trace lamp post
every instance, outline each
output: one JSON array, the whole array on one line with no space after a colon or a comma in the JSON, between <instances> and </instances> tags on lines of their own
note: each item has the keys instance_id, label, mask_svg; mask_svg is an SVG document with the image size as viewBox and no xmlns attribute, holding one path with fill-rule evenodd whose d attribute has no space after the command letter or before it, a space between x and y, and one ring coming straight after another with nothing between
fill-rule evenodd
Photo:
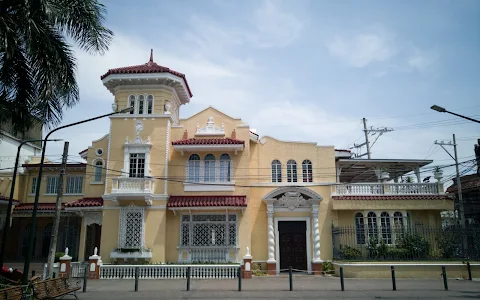
<instances>
[{"instance_id":1,"label":"lamp post","mask_svg":"<svg viewBox=\"0 0 480 300\"><path fill-rule=\"evenodd\" d=\"M36 139L34 140L26 140L21 142L18 147L17 152L14 169L12 179L12 183L10 191L9 200L7 208L7 213L4 228L1 247L0 252L0 268L3 268L4 260L6 249L6 245L11 216L11 212L13 204L14 191L15 187L19 160L22 146L26 144L26 143L47 141L40 139ZM51 141L61 141L58 139L48 140Z\"/></svg>"},{"instance_id":2,"label":"lamp post","mask_svg":"<svg viewBox=\"0 0 480 300\"><path fill-rule=\"evenodd\" d=\"M431 109L436 111L439 112L445 113L445 112L471 121L475 122L480 123L480 121L478 120L467 117L453 112L451 112L442 107L435 105L434 105L430 107Z\"/></svg>"},{"instance_id":3,"label":"lamp post","mask_svg":"<svg viewBox=\"0 0 480 300\"><path fill-rule=\"evenodd\" d=\"M29 241L27 248L27 251L25 256L22 282L25 286L28 281L28 276L30 263L32 254L32 250L34 242L34 238L36 229L36 216L38 208L39 195L40 191L42 174L45 155L46 145L46 141L51 134L59 130L99 119L120 113L127 113L133 111L134 107L130 107L125 109L107 114L84 120L62 126L56 128L51 131L46 135L44 144L42 150L41 159L39 169L38 178L36 183L36 187L34 205L32 215L32 220L30 232ZM113 108L115 109L116 105L114 104Z\"/></svg>"}]
</instances>

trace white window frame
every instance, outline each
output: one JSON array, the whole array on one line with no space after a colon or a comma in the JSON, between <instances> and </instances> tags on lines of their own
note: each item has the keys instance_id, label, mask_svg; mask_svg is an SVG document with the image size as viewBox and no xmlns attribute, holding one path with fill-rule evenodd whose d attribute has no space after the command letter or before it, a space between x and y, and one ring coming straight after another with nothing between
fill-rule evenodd
<instances>
[{"instance_id":1,"label":"white window frame","mask_svg":"<svg viewBox=\"0 0 480 300\"><path fill-rule=\"evenodd\" d=\"M120 220L119 229L118 248L127 249L137 249L141 250L145 248L145 208L140 206L135 206L132 204L125 207L120 208ZM132 245L129 241L132 237L127 235L132 232L127 228L129 224L128 223L128 218L130 213L139 214L139 223L140 228L138 244Z\"/></svg>"},{"instance_id":2,"label":"white window frame","mask_svg":"<svg viewBox=\"0 0 480 300\"><path fill-rule=\"evenodd\" d=\"M146 161L145 157L145 153L130 153L129 156L129 175L128 173L129 178L145 178ZM143 160L143 168L141 168L141 165L140 160ZM132 171L135 170L136 172L135 171L136 176L131 176L133 175ZM133 160L135 162L134 165L135 165L133 169L132 168L132 164ZM143 176L139 176L138 174L142 174L143 173ZM142 171L144 172L140 172L141 171Z\"/></svg>"},{"instance_id":3,"label":"white window frame","mask_svg":"<svg viewBox=\"0 0 480 300\"><path fill-rule=\"evenodd\" d=\"M293 183L298 182L298 172L297 165L296 161L291 159L292 160L288 160L287 165L287 182L290 183L295 182Z\"/></svg>"},{"instance_id":4,"label":"white window frame","mask_svg":"<svg viewBox=\"0 0 480 300\"><path fill-rule=\"evenodd\" d=\"M83 176L67 176L65 186L65 194L76 195L82 195L83 193ZM79 186L80 190L77 190ZM72 187L71 185L73 185L73 189Z\"/></svg>"},{"instance_id":5,"label":"white window frame","mask_svg":"<svg viewBox=\"0 0 480 300\"><path fill-rule=\"evenodd\" d=\"M380 243L383 238L382 224L381 219L381 213L388 213L390 222L390 227L391 243L387 243L387 241L385 241L387 245L395 245L398 238L402 236L407 230L408 226L408 219L407 214L411 213L404 210L367 210L365 211L355 211L353 216L354 220L354 239L356 245L364 245L368 244L371 235L371 231L368 225L368 213L372 212L376 214L376 223L377 225L376 230L378 243ZM356 215L360 212L363 216L365 243L363 244L358 243L357 238L357 228ZM402 229L398 231L395 225L395 221L399 217L395 217L395 213L400 213L402 222Z\"/></svg>"},{"instance_id":6,"label":"white window frame","mask_svg":"<svg viewBox=\"0 0 480 300\"><path fill-rule=\"evenodd\" d=\"M47 176L47 181L45 194L48 195L56 195L58 191L59 185L59 177L58 175L54 176L53 175L51 176ZM56 182L56 187L52 187L53 183L50 182L50 180L55 180ZM51 190L54 189L54 191Z\"/></svg>"},{"instance_id":7,"label":"white window frame","mask_svg":"<svg viewBox=\"0 0 480 300\"><path fill-rule=\"evenodd\" d=\"M124 144L124 166L121 177L129 177L130 171L130 154L145 154L145 162L144 177L150 177L150 156L151 144L146 142L139 144L127 144L129 143Z\"/></svg>"},{"instance_id":8,"label":"white window frame","mask_svg":"<svg viewBox=\"0 0 480 300\"><path fill-rule=\"evenodd\" d=\"M155 98L152 94L132 94L128 96L127 108L132 106L132 101L133 103L134 110L129 114L138 115L150 115L154 114ZM140 114L140 105L143 100L142 112ZM149 114L149 104L151 101L151 111Z\"/></svg>"},{"instance_id":9,"label":"white window frame","mask_svg":"<svg viewBox=\"0 0 480 300\"><path fill-rule=\"evenodd\" d=\"M102 183L104 163L103 159L95 159L92 164L94 171L94 177L93 183ZM97 166L98 163L102 164L99 166ZM99 175L98 177L96 176Z\"/></svg>"},{"instance_id":10,"label":"white window frame","mask_svg":"<svg viewBox=\"0 0 480 300\"><path fill-rule=\"evenodd\" d=\"M220 155L219 164L219 172L218 181L223 182L232 182L233 175L232 172L232 161L231 157L228 153L224 153ZM228 159L222 159L222 157L225 157L228 156Z\"/></svg>"},{"instance_id":11,"label":"white window frame","mask_svg":"<svg viewBox=\"0 0 480 300\"><path fill-rule=\"evenodd\" d=\"M281 183L282 181L282 165L280 161L281 160L275 159L271 161L271 179L273 183Z\"/></svg>"},{"instance_id":12,"label":"white window frame","mask_svg":"<svg viewBox=\"0 0 480 300\"><path fill-rule=\"evenodd\" d=\"M311 161L312 160L306 159L302 161L302 181L305 183L309 183L313 182L313 165ZM309 178L309 174L311 175Z\"/></svg>"},{"instance_id":13,"label":"white window frame","mask_svg":"<svg viewBox=\"0 0 480 300\"><path fill-rule=\"evenodd\" d=\"M36 190L38 177L32 177L32 179L30 191L30 195L34 195L36 194Z\"/></svg>"}]
</instances>

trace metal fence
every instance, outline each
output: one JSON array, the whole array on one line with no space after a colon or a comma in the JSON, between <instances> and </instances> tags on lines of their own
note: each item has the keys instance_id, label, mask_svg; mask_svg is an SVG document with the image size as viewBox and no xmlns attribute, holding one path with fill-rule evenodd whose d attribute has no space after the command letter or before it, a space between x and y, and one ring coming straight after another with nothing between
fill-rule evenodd
<instances>
[{"instance_id":1,"label":"metal fence","mask_svg":"<svg viewBox=\"0 0 480 300\"><path fill-rule=\"evenodd\" d=\"M445 228L421 226L416 226L413 228L392 228L363 226L358 228L354 226L350 226L336 227L332 227L333 251L333 259L338 260L361 261L382 261L437 260L480 259L480 228L471 228L449 227Z\"/></svg>"}]
</instances>

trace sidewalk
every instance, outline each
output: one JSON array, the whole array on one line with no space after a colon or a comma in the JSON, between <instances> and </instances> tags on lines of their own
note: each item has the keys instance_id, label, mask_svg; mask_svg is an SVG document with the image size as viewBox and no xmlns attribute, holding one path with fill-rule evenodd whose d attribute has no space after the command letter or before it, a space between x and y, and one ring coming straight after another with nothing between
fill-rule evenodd
<instances>
[{"instance_id":1,"label":"sidewalk","mask_svg":"<svg viewBox=\"0 0 480 300\"><path fill-rule=\"evenodd\" d=\"M191 291L186 291L186 280L139 280L139 292L134 292L134 280L88 280L87 293L78 292L79 299L179 299L329 299L337 298L344 299L372 299L376 298L403 299L480 299L480 281L464 281L448 279L449 291L444 291L443 282L440 278L436 280L421 280L401 279L397 280L397 291L392 291L391 279L345 279L345 292L340 291L340 279L333 277L294 276L293 283L293 291L289 291L289 285L288 276L280 276L276 277L260 277L242 281L242 291L238 291L238 280L191 280Z\"/></svg>"}]
</instances>

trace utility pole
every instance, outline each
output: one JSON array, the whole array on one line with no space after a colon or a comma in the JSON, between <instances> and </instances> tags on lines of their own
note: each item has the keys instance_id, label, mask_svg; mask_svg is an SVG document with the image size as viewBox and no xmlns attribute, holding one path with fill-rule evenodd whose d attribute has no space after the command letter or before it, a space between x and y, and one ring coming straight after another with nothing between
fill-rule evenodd
<instances>
[{"instance_id":1,"label":"utility pole","mask_svg":"<svg viewBox=\"0 0 480 300\"><path fill-rule=\"evenodd\" d=\"M50 277L52 275L57 245L58 233L60 223L61 215L61 208L63 193L63 179L65 174L68 154L69 142L65 142L64 147L62 159L62 164L59 177L58 190L57 188L56 206L54 220L54 224L52 230L52 234L51 238L47 264L48 264L46 277Z\"/></svg>"},{"instance_id":2,"label":"utility pole","mask_svg":"<svg viewBox=\"0 0 480 300\"><path fill-rule=\"evenodd\" d=\"M460 177L458 159L457 150L457 146L456 141L455 134L453 134L453 145L451 141L449 142L440 141L440 142L435 141L434 143L441 146L447 153L455 162L456 172L456 181L458 197L459 205L459 215L461 228L465 226L464 204L463 199ZM454 150L454 155L453 157L450 153L444 146L453 146Z\"/></svg>"},{"instance_id":3,"label":"utility pole","mask_svg":"<svg viewBox=\"0 0 480 300\"><path fill-rule=\"evenodd\" d=\"M371 159L370 144L368 138L368 132L367 127L366 120L367 119L363 118L364 132L365 136L365 140L367 151L367 155L368 159Z\"/></svg>"},{"instance_id":4,"label":"utility pole","mask_svg":"<svg viewBox=\"0 0 480 300\"><path fill-rule=\"evenodd\" d=\"M366 118L362 118L364 129L363 129L365 136L365 142L360 144L354 144L353 147L358 149L364 146L365 145L366 146L366 150L367 152L362 154L358 154L354 157L358 158L362 157L366 155L367 155L368 159L371 159L371 149L380 136L384 133L393 131L393 129L384 127L382 128L378 128L374 129L372 126L369 130L367 127L367 122ZM370 144L369 137L369 133L373 133L372 136L376 134L378 134L372 144Z\"/></svg>"}]
</instances>

